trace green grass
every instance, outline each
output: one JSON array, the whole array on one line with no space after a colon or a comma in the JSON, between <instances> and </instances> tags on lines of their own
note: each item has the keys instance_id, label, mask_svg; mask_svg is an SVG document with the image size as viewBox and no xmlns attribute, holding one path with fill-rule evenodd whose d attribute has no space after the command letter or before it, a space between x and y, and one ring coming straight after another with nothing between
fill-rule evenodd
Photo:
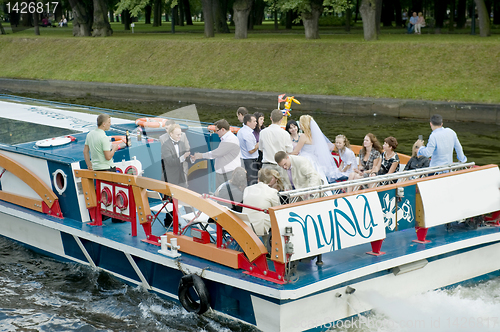
<instances>
[{"instance_id":1,"label":"green grass","mask_svg":"<svg viewBox=\"0 0 500 332\"><path fill-rule=\"evenodd\" d=\"M468 35L470 31L460 30L453 34L431 34L429 30L422 35L405 35L404 29L384 28L378 42L363 42L361 25L355 26L349 34L340 27L321 27L320 40L305 40L302 26L287 31L282 26L276 33L271 23L256 27L245 40L235 40L233 34L219 34L209 39L203 37L203 24L198 22L193 26L176 27L176 34L171 34L169 22L157 28L137 22L133 34L118 23L113 24L114 36L106 38L73 38L71 28L40 28L42 36L34 36L33 29L0 37L1 77L105 82L238 90L269 91L292 94L316 94L350 96L500 103L500 35L495 33L489 38Z\"/></svg>"}]
</instances>

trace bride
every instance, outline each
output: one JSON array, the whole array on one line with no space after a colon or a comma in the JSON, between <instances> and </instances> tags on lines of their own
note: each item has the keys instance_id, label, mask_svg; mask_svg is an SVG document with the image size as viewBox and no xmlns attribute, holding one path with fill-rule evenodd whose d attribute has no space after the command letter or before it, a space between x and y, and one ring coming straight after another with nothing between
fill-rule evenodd
<instances>
[{"instance_id":1,"label":"bride","mask_svg":"<svg viewBox=\"0 0 500 332\"><path fill-rule=\"evenodd\" d=\"M340 172L331 154L331 150L333 150L334 146L323 133L311 115L302 115L299 120L300 126L304 134L300 136L299 140L295 148L291 154L306 157L313 165L324 180L328 180L325 183L333 182L341 176Z\"/></svg>"}]
</instances>

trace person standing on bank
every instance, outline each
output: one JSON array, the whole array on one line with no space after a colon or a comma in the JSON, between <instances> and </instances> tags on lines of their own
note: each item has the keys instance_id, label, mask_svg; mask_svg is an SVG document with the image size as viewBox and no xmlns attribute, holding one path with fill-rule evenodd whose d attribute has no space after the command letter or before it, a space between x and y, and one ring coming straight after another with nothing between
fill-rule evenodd
<instances>
[{"instance_id":1,"label":"person standing on bank","mask_svg":"<svg viewBox=\"0 0 500 332\"><path fill-rule=\"evenodd\" d=\"M184 161L190 155L181 139L182 132L181 128L178 124L174 124L169 127L168 132L169 138L165 139L161 144L162 180L166 182L184 187L187 187L183 166Z\"/></svg>"},{"instance_id":2,"label":"person standing on bank","mask_svg":"<svg viewBox=\"0 0 500 332\"><path fill-rule=\"evenodd\" d=\"M453 150L455 150L457 154L457 158L460 162L465 163L467 159L463 152L463 150L455 132L452 129L443 127L443 120L441 115L435 113L430 119L430 125L432 132L428 140L427 146L424 146L424 140L416 140L416 146L418 150L417 156L431 157L430 167L446 165L453 163Z\"/></svg>"},{"instance_id":3,"label":"person standing on bank","mask_svg":"<svg viewBox=\"0 0 500 332\"><path fill-rule=\"evenodd\" d=\"M258 163L258 144L254 135L253 132L257 124L256 117L251 114L246 114L243 119L243 127L238 131L237 135L241 151L241 155L243 160L244 167L247 173L247 179L248 185L252 185L257 183Z\"/></svg>"},{"instance_id":4,"label":"person standing on bank","mask_svg":"<svg viewBox=\"0 0 500 332\"><path fill-rule=\"evenodd\" d=\"M241 166L241 153L238 139L230 130L229 123L224 118L214 123L216 127L216 134L220 137L221 141L218 147L214 150L204 153L197 152L191 157L191 161L193 162L198 159L215 159L216 187L217 188L223 183L232 178L232 173L236 168Z\"/></svg>"},{"instance_id":5,"label":"person standing on bank","mask_svg":"<svg viewBox=\"0 0 500 332\"><path fill-rule=\"evenodd\" d=\"M89 132L87 135L83 152L85 161L88 169L96 171L107 171L116 172L116 168L113 159L114 154L121 146L111 143L111 137L107 136L105 132L110 129L111 123L111 117L107 114L100 114L97 118L97 128Z\"/></svg>"}]
</instances>

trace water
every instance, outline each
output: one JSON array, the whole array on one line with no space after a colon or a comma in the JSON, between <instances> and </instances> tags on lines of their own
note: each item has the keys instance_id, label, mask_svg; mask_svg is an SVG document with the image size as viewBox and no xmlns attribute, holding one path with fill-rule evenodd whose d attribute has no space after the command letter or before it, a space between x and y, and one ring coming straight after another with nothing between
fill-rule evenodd
<instances>
[{"instance_id":1,"label":"water","mask_svg":"<svg viewBox=\"0 0 500 332\"><path fill-rule=\"evenodd\" d=\"M0 237L0 331L246 331L256 331L251 327L210 313L201 317L187 312L178 305L139 288L128 286L113 277L86 267L70 263L61 263L28 250L6 239ZM488 281L460 286L445 290L433 291L403 299L386 297L375 292L368 295L376 306L374 312L366 317L343 322L336 331L377 331L381 332L414 331L500 331L500 276ZM358 117L316 113L311 112L327 136L334 138L336 134L343 133L355 144L360 144L366 132L373 132L381 139L391 135L396 137L400 144L397 150L408 155L413 143L420 133L428 138L430 129L427 121L374 116ZM500 143L497 125L453 122L444 124L456 131L462 143L466 156L478 164L499 163ZM59 99L58 101L159 115L185 104L112 102L94 99ZM207 105L197 105L201 121L211 122L225 117L234 125L238 125L235 110ZM291 117L297 119L303 113L294 111ZM268 116L270 110L259 110Z\"/></svg>"},{"instance_id":2,"label":"water","mask_svg":"<svg viewBox=\"0 0 500 332\"><path fill-rule=\"evenodd\" d=\"M219 317L210 312L207 316L200 316L185 311L181 306L139 288L128 286L109 275L84 266L71 263L62 263L33 252L5 238L0 238L0 331L67 331L72 330L85 332L102 331L231 331L256 331L253 328L238 322Z\"/></svg>"},{"instance_id":3,"label":"water","mask_svg":"<svg viewBox=\"0 0 500 332\"><path fill-rule=\"evenodd\" d=\"M370 132L375 134L381 143L387 136L394 136L398 141L399 145L396 151L410 156L413 144L421 134L426 142L431 132L428 120L397 118L377 115L361 116L343 115L314 112L296 111L292 109L291 119L298 120L301 114L309 114L313 116L326 136L333 140L337 134L344 134L354 145L362 145L364 136ZM477 165L500 164L500 131L498 125L481 123L445 121L444 126L455 130L462 145L468 161L474 161ZM70 98L49 96L27 95L28 97L49 99L54 101L99 107L146 114L158 116L186 105L186 103L162 102L147 102L113 101L97 98ZM224 117L232 125L239 126L236 114L236 108L197 104L198 113L200 121L212 123ZM251 113L258 111L265 114L265 126L270 124L269 114L275 105L270 105L269 109L256 109L248 108Z\"/></svg>"}]
</instances>

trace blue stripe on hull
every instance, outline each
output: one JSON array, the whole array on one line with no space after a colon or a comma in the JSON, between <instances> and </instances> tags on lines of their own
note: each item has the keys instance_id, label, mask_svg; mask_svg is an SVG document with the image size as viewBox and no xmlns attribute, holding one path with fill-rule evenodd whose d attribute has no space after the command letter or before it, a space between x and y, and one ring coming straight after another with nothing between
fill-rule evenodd
<instances>
[{"instance_id":1,"label":"blue stripe on hull","mask_svg":"<svg viewBox=\"0 0 500 332\"><path fill-rule=\"evenodd\" d=\"M252 304L250 292L209 280L204 279L205 284L211 295L211 307L215 310L232 316L249 323L255 325L256 321ZM97 267L107 270L135 281L142 282L123 252L114 249L85 239L80 238L80 240ZM144 276L149 285L153 287L172 294L177 294L179 281L184 274L179 270L175 269L134 256L131 256ZM61 232L61 236L65 254L79 260L88 261L72 235L67 233ZM159 295L164 296L164 294L158 293Z\"/></svg>"}]
</instances>

